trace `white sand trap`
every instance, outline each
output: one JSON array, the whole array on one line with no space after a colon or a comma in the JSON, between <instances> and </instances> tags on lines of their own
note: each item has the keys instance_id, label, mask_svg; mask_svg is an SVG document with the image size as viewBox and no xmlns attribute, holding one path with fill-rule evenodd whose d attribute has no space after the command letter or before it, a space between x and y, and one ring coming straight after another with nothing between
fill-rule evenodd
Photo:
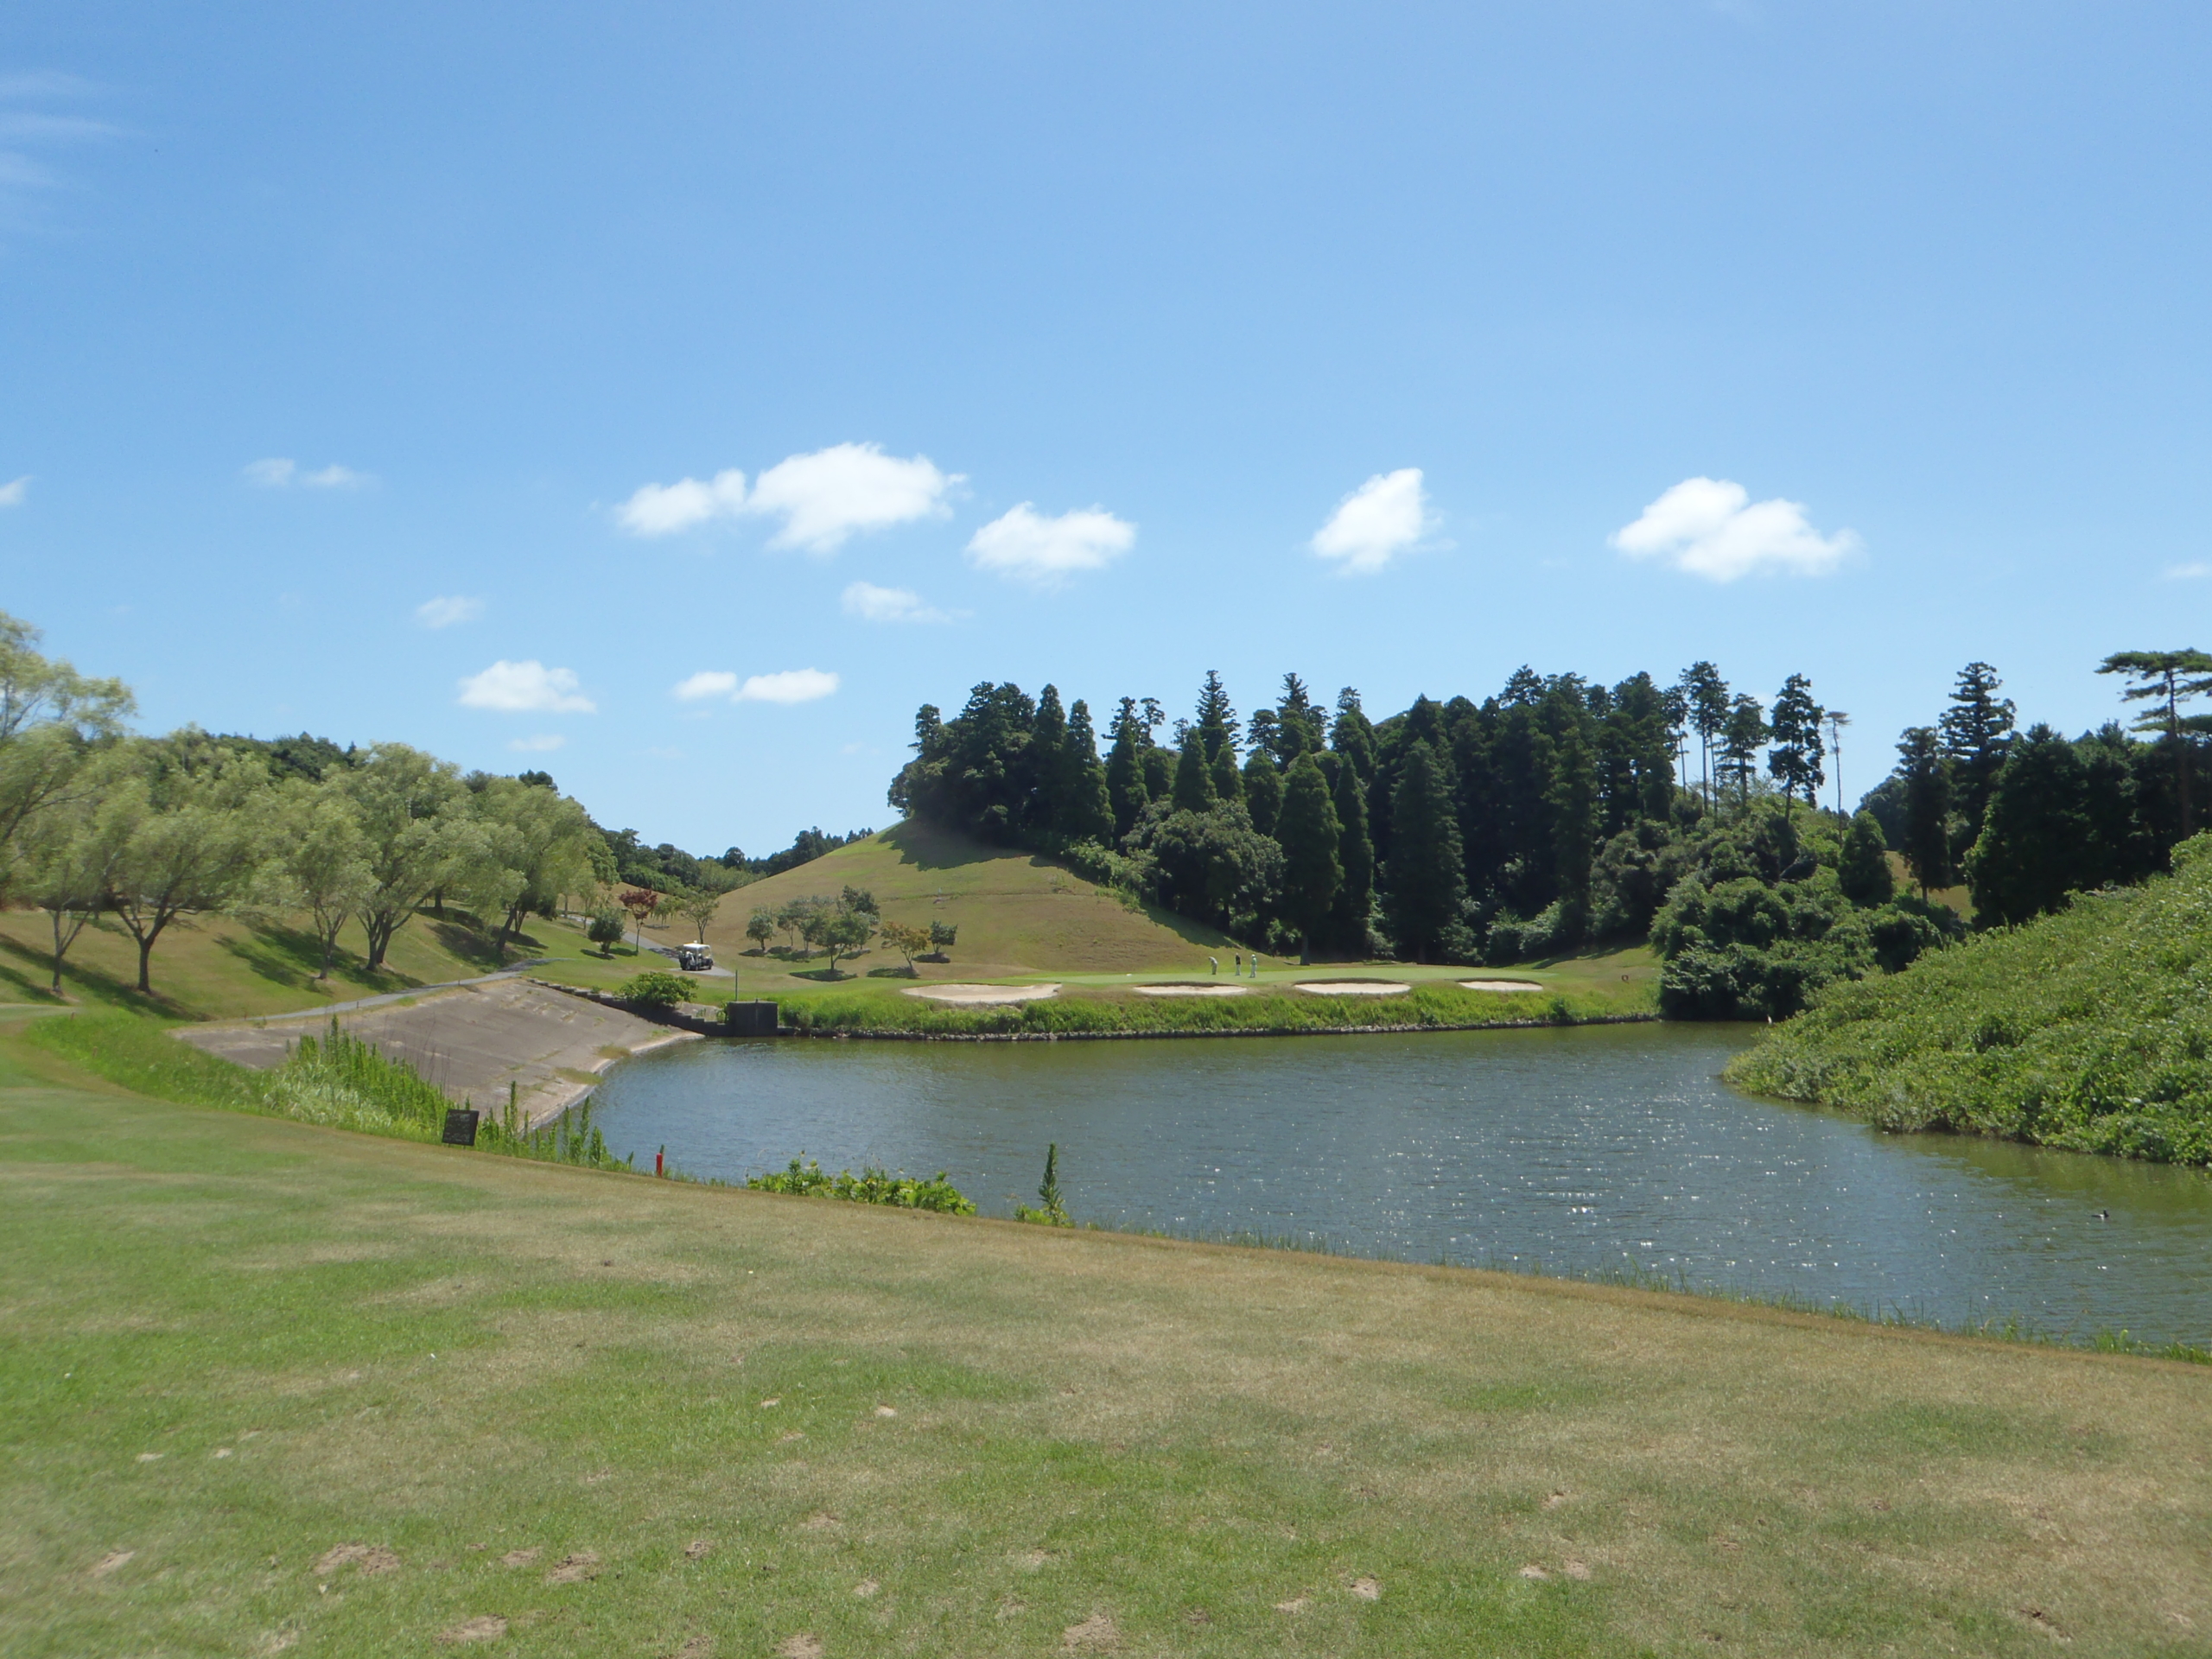
<instances>
[{"instance_id":1,"label":"white sand trap","mask_svg":"<svg viewBox=\"0 0 2212 1659\"><path fill-rule=\"evenodd\" d=\"M1294 988L1303 992L1320 995L1378 996L1396 995L1408 992L1411 987L1404 983L1366 981L1299 982Z\"/></svg>"},{"instance_id":2,"label":"white sand trap","mask_svg":"<svg viewBox=\"0 0 2212 1659\"><path fill-rule=\"evenodd\" d=\"M1175 982L1138 986L1132 988L1141 995L1157 997L1233 997L1249 995L1249 986L1203 982Z\"/></svg>"},{"instance_id":3,"label":"white sand trap","mask_svg":"<svg viewBox=\"0 0 2212 1659\"><path fill-rule=\"evenodd\" d=\"M1459 982L1460 988L1473 991L1503 993L1518 993L1541 991L1546 988L1538 982L1518 980L1471 980Z\"/></svg>"},{"instance_id":4,"label":"white sand trap","mask_svg":"<svg viewBox=\"0 0 2212 1659\"><path fill-rule=\"evenodd\" d=\"M974 1006L1014 1004L1054 997L1061 985L1055 983L1020 986L999 986L969 983L948 983L906 988L905 995L955 1004Z\"/></svg>"}]
</instances>

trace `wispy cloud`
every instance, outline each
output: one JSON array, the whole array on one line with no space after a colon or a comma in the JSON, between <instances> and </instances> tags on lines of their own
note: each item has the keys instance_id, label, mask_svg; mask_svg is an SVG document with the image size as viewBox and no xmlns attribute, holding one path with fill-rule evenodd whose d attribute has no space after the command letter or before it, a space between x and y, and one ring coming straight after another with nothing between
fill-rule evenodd
<instances>
[{"instance_id":1,"label":"wispy cloud","mask_svg":"<svg viewBox=\"0 0 2212 1659\"><path fill-rule=\"evenodd\" d=\"M832 554L855 534L950 513L949 496L963 478L944 473L924 455L905 459L887 455L877 443L845 443L785 459L760 474L748 492L742 471L728 468L705 480L687 477L671 484L644 485L616 511L617 522L632 535L663 536L741 515L779 517L784 522L769 545L801 548L814 554Z\"/></svg>"},{"instance_id":2,"label":"wispy cloud","mask_svg":"<svg viewBox=\"0 0 2212 1659\"><path fill-rule=\"evenodd\" d=\"M314 489L356 489L375 481L373 475L334 463L319 469L302 471L294 460L272 456L251 462L242 469L244 476L251 482L263 488L281 489L296 486Z\"/></svg>"},{"instance_id":3,"label":"wispy cloud","mask_svg":"<svg viewBox=\"0 0 2212 1659\"><path fill-rule=\"evenodd\" d=\"M416 617L421 626L434 630L442 629L474 620L483 614L486 601L478 597L442 595L432 598L416 607Z\"/></svg>"},{"instance_id":4,"label":"wispy cloud","mask_svg":"<svg viewBox=\"0 0 2212 1659\"><path fill-rule=\"evenodd\" d=\"M1316 556L1335 562L1340 575L1378 574L1398 556L1416 548L1436 525L1423 486L1422 469L1402 468L1386 474L1371 475L1358 489L1345 497L1328 520L1313 537L1310 545Z\"/></svg>"},{"instance_id":5,"label":"wispy cloud","mask_svg":"<svg viewBox=\"0 0 2212 1659\"><path fill-rule=\"evenodd\" d=\"M595 713L595 703L581 693L577 675L565 668L549 669L535 659L512 662L503 659L459 683L461 706L503 712Z\"/></svg>"},{"instance_id":6,"label":"wispy cloud","mask_svg":"<svg viewBox=\"0 0 2212 1659\"><path fill-rule=\"evenodd\" d=\"M702 671L693 674L672 688L671 695L680 701L691 702L716 697L734 697L738 687L739 677L733 672L723 671Z\"/></svg>"},{"instance_id":7,"label":"wispy cloud","mask_svg":"<svg viewBox=\"0 0 2212 1659\"><path fill-rule=\"evenodd\" d=\"M2212 576L2212 563L2202 562L2188 562L2170 566L2163 572L2166 580L2196 580Z\"/></svg>"},{"instance_id":8,"label":"wispy cloud","mask_svg":"<svg viewBox=\"0 0 2212 1659\"><path fill-rule=\"evenodd\" d=\"M1803 504L1777 499L1753 504L1745 487L1731 481L1695 476L1673 486L1647 507L1638 519L1611 536L1611 545L1634 558L1659 558L1675 569L1719 582L1729 582L1751 574L1778 574L1812 576L1832 573L1861 543L1848 528L1825 537L1810 526Z\"/></svg>"},{"instance_id":9,"label":"wispy cloud","mask_svg":"<svg viewBox=\"0 0 2212 1659\"><path fill-rule=\"evenodd\" d=\"M825 698L834 694L841 685L838 674L808 668L748 677L737 690L734 701L794 704Z\"/></svg>"},{"instance_id":10,"label":"wispy cloud","mask_svg":"<svg viewBox=\"0 0 2212 1659\"><path fill-rule=\"evenodd\" d=\"M32 153L116 137L118 130L106 123L76 114L55 114L21 105L76 96L92 90L87 82L54 72L29 72L0 76L0 232L29 228L42 218L41 199L51 200L65 182L64 178Z\"/></svg>"},{"instance_id":11,"label":"wispy cloud","mask_svg":"<svg viewBox=\"0 0 2212 1659\"><path fill-rule=\"evenodd\" d=\"M918 594L907 589L881 587L861 580L849 584L843 591L841 601L845 614L869 621L888 623L937 624L951 620L950 613L925 604Z\"/></svg>"},{"instance_id":12,"label":"wispy cloud","mask_svg":"<svg viewBox=\"0 0 2212 1659\"><path fill-rule=\"evenodd\" d=\"M25 474L0 487L0 509L22 505L27 498L28 487L32 475Z\"/></svg>"},{"instance_id":13,"label":"wispy cloud","mask_svg":"<svg viewBox=\"0 0 2212 1659\"><path fill-rule=\"evenodd\" d=\"M969 561L979 569L1039 587L1056 586L1072 574L1103 569L1127 552L1134 543L1137 527L1098 506L1051 517L1040 515L1026 501L977 531L965 550Z\"/></svg>"},{"instance_id":14,"label":"wispy cloud","mask_svg":"<svg viewBox=\"0 0 2212 1659\"><path fill-rule=\"evenodd\" d=\"M549 753L562 748L567 741L565 735L557 734L545 734L511 740L507 747L511 751L529 753Z\"/></svg>"}]
</instances>

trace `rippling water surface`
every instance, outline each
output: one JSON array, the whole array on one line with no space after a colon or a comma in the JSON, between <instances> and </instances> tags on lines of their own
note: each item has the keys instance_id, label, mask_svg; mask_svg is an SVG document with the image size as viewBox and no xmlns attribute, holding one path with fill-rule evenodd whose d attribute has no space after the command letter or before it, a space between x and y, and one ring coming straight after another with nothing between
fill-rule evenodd
<instances>
[{"instance_id":1,"label":"rippling water surface","mask_svg":"<svg viewBox=\"0 0 2212 1659\"><path fill-rule=\"evenodd\" d=\"M830 1169L870 1162L924 1174L942 1168L989 1214L1032 1198L1048 1141L1059 1143L1061 1186L1077 1219L1198 1236L1256 1234L1378 1256L1584 1272L1627 1267L1700 1286L1798 1296L1948 1322L2007 1317L2056 1333L2125 1329L2146 1340L2212 1341L2212 1182L2198 1173L1959 1138L1883 1135L1841 1116L1740 1096L1716 1078L1744 1034L1738 1027L1631 1027L1405 1036L985 1045L799 1041L683 1044L624 1063L601 1090L594 1114L612 1146L647 1165L659 1146L687 1173L738 1179L806 1153Z\"/></svg>"}]
</instances>

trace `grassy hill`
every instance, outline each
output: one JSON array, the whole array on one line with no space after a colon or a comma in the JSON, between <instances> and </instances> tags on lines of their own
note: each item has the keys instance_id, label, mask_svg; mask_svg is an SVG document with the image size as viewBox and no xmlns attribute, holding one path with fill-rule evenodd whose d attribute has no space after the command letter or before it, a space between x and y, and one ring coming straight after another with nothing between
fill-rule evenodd
<instances>
[{"instance_id":1,"label":"grassy hill","mask_svg":"<svg viewBox=\"0 0 2212 1659\"><path fill-rule=\"evenodd\" d=\"M156 1103L90 1082L0 1033L0 1244L12 1267L0 1373L0 1650L23 1656L157 1652L681 1656L960 1654L1775 1656L2195 1652L2212 1620L2210 1396L2202 1372L2149 1360L1977 1342L1637 1291L902 1213L613 1175Z\"/></svg>"},{"instance_id":2,"label":"grassy hill","mask_svg":"<svg viewBox=\"0 0 2212 1659\"><path fill-rule=\"evenodd\" d=\"M950 922L960 929L951 968L931 967L934 977L989 978L1023 974L1202 971L1207 957L1235 949L1223 934L1163 910L1131 910L1109 889L1099 887L1040 855L988 845L910 821L730 894L708 933L723 961L750 947L742 930L751 912L816 893L834 898L845 884L871 891L887 921L925 926L933 920ZM881 950L861 965L882 966Z\"/></svg>"},{"instance_id":3,"label":"grassy hill","mask_svg":"<svg viewBox=\"0 0 2212 1659\"><path fill-rule=\"evenodd\" d=\"M2175 873L2138 888L2076 897L2068 910L2014 929L1993 931L1918 961L1900 975L1837 987L1730 1067L1730 1080L1758 1092L1840 1107L1892 1128L1955 1128L2061 1147L2196 1164L2212 1163L2212 835L2175 849Z\"/></svg>"}]
</instances>

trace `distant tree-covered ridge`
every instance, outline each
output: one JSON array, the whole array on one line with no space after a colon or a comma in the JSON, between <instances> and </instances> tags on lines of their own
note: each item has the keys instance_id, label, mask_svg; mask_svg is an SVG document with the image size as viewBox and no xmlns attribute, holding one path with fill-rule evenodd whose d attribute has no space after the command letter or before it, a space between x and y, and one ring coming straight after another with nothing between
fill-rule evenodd
<instances>
[{"instance_id":1,"label":"distant tree-covered ridge","mask_svg":"<svg viewBox=\"0 0 2212 1659\"><path fill-rule=\"evenodd\" d=\"M1848 815L1839 772L1848 715L1823 707L1805 675L1789 675L1770 703L1729 686L1712 663L1696 663L1668 685L1643 672L1612 685L1523 668L1484 700L1419 698L1405 711L1374 721L1350 687L1326 708L1295 674L1286 675L1274 702L1241 718L1218 675L1208 672L1187 717L1172 721L1157 698L1122 696L1101 729L1087 701L985 683L952 717L926 704L889 800L908 814L993 842L1059 855L1086 873L1268 950L1504 963L1647 933L1669 961L1664 1001L1672 1013L1721 1017L1790 1014L1822 984L1897 969L1961 930L1955 913L1928 898L1964 877L1990 918L2012 920L2063 904L2067 893L2148 875L2185 830L2199 728L2181 705L2212 687L2187 653L2123 653L2107 662L2152 708L2134 737L2114 726L2069 743L2040 727L2021 734L1994 669L1971 663L1936 723L1904 733L1897 769ZM1918 893L1896 893L1890 849L1901 852Z\"/></svg>"}]
</instances>

